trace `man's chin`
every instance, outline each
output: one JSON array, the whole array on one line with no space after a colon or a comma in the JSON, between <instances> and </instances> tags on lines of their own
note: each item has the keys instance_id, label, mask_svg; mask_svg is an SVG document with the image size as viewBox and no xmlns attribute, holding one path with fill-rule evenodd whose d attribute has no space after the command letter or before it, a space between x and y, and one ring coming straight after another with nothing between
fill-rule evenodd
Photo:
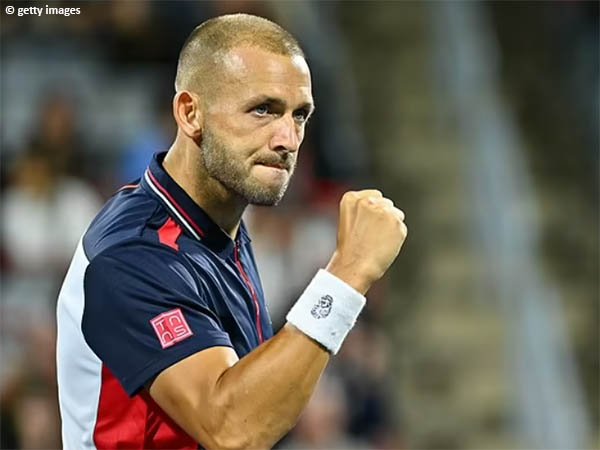
<instances>
[{"instance_id":1,"label":"man's chin","mask_svg":"<svg viewBox=\"0 0 600 450\"><path fill-rule=\"evenodd\" d=\"M282 199L287 189L287 184L274 186L270 189L263 184L261 186L246 191L243 196L248 202L250 204L258 206L276 206Z\"/></svg>"},{"instance_id":2,"label":"man's chin","mask_svg":"<svg viewBox=\"0 0 600 450\"><path fill-rule=\"evenodd\" d=\"M254 201L250 201L249 204L251 205L265 207L271 207L276 206L280 203L281 199L282 198L279 198L275 199L254 199Z\"/></svg>"},{"instance_id":3,"label":"man's chin","mask_svg":"<svg viewBox=\"0 0 600 450\"><path fill-rule=\"evenodd\" d=\"M249 179L243 197L251 204L259 206L276 206L282 199L287 189L289 181L289 173L285 170L277 169L273 169L265 167L260 167L266 169L254 174Z\"/></svg>"},{"instance_id":4,"label":"man's chin","mask_svg":"<svg viewBox=\"0 0 600 450\"><path fill-rule=\"evenodd\" d=\"M268 191L266 190L254 191L248 195L245 196L248 203L253 205L260 206L276 206L282 199L284 195L285 190L278 189L277 191Z\"/></svg>"}]
</instances>

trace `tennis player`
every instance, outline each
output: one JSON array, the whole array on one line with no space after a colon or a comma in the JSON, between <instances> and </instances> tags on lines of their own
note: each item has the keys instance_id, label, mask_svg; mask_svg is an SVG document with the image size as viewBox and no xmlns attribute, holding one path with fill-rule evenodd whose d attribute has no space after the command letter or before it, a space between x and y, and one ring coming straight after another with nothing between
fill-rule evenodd
<instances>
[{"instance_id":1,"label":"tennis player","mask_svg":"<svg viewBox=\"0 0 600 450\"><path fill-rule=\"evenodd\" d=\"M125 187L110 199L91 224L77 248L58 298L58 376L63 442L65 449L247 449L269 449L294 426L332 355L336 354L363 308L367 289L385 273L396 257L407 234L403 213L377 190L349 192L341 199L337 247L326 268L319 270L287 315L287 324L274 336L248 234L241 217L247 205L276 205L283 196L294 171L306 125L314 109L309 68L297 41L278 25L259 17L240 14L217 17L196 27L183 46L178 63L172 113L179 129L170 150L155 155L139 182Z\"/></svg>"}]
</instances>

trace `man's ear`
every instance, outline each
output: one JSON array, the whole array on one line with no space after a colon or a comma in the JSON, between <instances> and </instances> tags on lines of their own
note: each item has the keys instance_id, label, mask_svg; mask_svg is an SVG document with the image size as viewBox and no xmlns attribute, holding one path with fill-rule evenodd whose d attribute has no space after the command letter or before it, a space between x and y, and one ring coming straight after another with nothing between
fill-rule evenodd
<instances>
[{"instance_id":1,"label":"man's ear","mask_svg":"<svg viewBox=\"0 0 600 450\"><path fill-rule=\"evenodd\" d=\"M202 113L198 96L186 90L178 91L173 100L173 114L179 128L186 135L192 139L195 140L200 138L202 133Z\"/></svg>"}]
</instances>

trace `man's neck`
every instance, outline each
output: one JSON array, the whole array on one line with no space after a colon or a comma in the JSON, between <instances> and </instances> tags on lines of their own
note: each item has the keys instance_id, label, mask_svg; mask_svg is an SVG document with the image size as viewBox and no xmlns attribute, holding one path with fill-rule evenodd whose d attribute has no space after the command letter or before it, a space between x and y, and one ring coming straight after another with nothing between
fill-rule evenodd
<instances>
[{"instance_id":1,"label":"man's neck","mask_svg":"<svg viewBox=\"0 0 600 450\"><path fill-rule=\"evenodd\" d=\"M218 181L207 174L201 161L198 149L186 148L177 138L167 153L163 163L163 168L190 197L193 201L203 209L207 214L233 241L236 237L240 224L242 215L248 203L229 191Z\"/></svg>"}]
</instances>

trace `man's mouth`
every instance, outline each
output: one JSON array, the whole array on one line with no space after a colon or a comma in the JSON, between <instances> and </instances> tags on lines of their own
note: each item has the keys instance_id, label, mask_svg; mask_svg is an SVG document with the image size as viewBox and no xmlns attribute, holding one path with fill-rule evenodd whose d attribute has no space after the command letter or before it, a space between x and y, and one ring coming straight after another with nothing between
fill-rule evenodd
<instances>
[{"instance_id":1,"label":"man's mouth","mask_svg":"<svg viewBox=\"0 0 600 450\"><path fill-rule=\"evenodd\" d=\"M258 165L261 165L272 168L289 171L289 168L287 164L283 163L273 163L259 162Z\"/></svg>"}]
</instances>

